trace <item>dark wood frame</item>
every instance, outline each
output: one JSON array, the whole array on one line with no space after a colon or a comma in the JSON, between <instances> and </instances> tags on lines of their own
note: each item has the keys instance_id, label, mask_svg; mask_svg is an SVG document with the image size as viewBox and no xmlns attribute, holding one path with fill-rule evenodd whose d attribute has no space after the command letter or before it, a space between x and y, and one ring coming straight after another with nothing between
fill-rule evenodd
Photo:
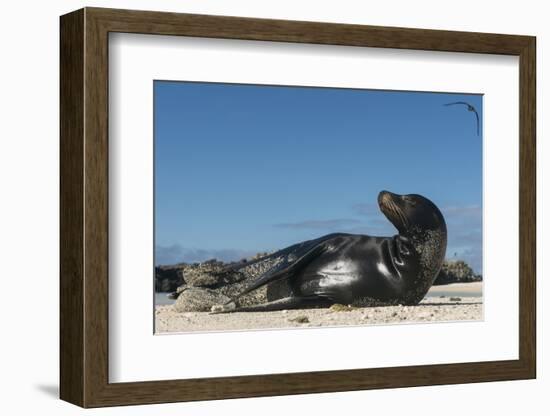
<instances>
[{"instance_id":1,"label":"dark wood frame","mask_svg":"<svg viewBox=\"0 0 550 416\"><path fill-rule=\"evenodd\" d=\"M85 407L90 407L310 393L536 378L536 279L535 274L536 254L535 97L535 37L524 36L428 30L168 13L91 8L85 8L63 16L60 20L61 38L61 80L60 103L61 152L60 339L60 395L63 400ZM520 183L519 348L519 360L280 374L126 383L108 383L108 40L109 32L118 32L324 44L511 55L520 56L520 142Z\"/></svg>"}]
</instances>

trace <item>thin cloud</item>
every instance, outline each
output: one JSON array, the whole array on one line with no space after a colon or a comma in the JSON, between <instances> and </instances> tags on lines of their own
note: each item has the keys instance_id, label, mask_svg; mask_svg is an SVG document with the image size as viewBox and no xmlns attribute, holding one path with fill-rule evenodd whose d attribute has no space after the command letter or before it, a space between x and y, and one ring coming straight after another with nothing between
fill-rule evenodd
<instances>
[{"instance_id":1,"label":"thin cloud","mask_svg":"<svg viewBox=\"0 0 550 416\"><path fill-rule=\"evenodd\" d=\"M248 250L230 249L210 249L188 248L182 246L178 244L167 246L155 246L155 265L167 265L181 263L190 263L201 262L212 259L215 259L227 262L239 260L257 254L256 252Z\"/></svg>"},{"instance_id":2,"label":"thin cloud","mask_svg":"<svg viewBox=\"0 0 550 416\"><path fill-rule=\"evenodd\" d=\"M368 216L372 215L376 215L380 213L380 209L378 205L373 203L355 203L357 204L353 204L351 208L354 214L359 215L364 215Z\"/></svg>"},{"instance_id":3,"label":"thin cloud","mask_svg":"<svg viewBox=\"0 0 550 416\"><path fill-rule=\"evenodd\" d=\"M346 232L378 236L388 236L396 234L396 229L380 210L379 204L374 203L356 203L351 206L351 210L354 214L363 218L361 226L351 228Z\"/></svg>"},{"instance_id":4,"label":"thin cloud","mask_svg":"<svg viewBox=\"0 0 550 416\"><path fill-rule=\"evenodd\" d=\"M360 223L360 221L355 219L331 219L329 220L306 220L298 222L273 224L273 226L277 228L294 229L305 229L326 230L330 230L339 228L352 226Z\"/></svg>"}]
</instances>

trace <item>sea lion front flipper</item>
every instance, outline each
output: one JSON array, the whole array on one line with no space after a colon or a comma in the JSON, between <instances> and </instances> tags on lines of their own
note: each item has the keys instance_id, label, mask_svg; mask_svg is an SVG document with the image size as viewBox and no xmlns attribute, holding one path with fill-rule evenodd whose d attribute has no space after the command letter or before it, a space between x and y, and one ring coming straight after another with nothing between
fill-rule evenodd
<instances>
[{"instance_id":1,"label":"sea lion front flipper","mask_svg":"<svg viewBox=\"0 0 550 416\"><path fill-rule=\"evenodd\" d=\"M292 262L284 262L263 274L247 288L232 299L233 303L240 297L268 283L288 276L299 269L306 266L311 260L315 258L323 252L324 252L326 247L325 242L323 242L316 245L299 258Z\"/></svg>"},{"instance_id":2,"label":"sea lion front flipper","mask_svg":"<svg viewBox=\"0 0 550 416\"><path fill-rule=\"evenodd\" d=\"M294 297L290 296L261 304L232 308L227 308L219 307L219 305L213 306L210 314L216 314L238 312L260 312L277 311L287 309L295 309L330 306L333 302L327 299L315 296L307 297Z\"/></svg>"}]
</instances>

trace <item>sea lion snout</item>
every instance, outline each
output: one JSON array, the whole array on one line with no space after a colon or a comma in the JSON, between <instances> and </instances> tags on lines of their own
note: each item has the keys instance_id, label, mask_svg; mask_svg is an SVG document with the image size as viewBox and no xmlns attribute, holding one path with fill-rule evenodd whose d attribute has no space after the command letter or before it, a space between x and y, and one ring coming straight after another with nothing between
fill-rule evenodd
<instances>
[{"instance_id":1,"label":"sea lion snout","mask_svg":"<svg viewBox=\"0 0 550 416\"><path fill-rule=\"evenodd\" d=\"M394 200L398 195L395 194L391 192L384 190L379 193L378 198L378 203L380 207L386 205Z\"/></svg>"},{"instance_id":2,"label":"sea lion snout","mask_svg":"<svg viewBox=\"0 0 550 416\"><path fill-rule=\"evenodd\" d=\"M404 232L408 225L408 221L405 214L400 206L401 205L400 201L402 196L384 190L379 193L378 198L378 202L380 210L397 229L400 232Z\"/></svg>"}]
</instances>

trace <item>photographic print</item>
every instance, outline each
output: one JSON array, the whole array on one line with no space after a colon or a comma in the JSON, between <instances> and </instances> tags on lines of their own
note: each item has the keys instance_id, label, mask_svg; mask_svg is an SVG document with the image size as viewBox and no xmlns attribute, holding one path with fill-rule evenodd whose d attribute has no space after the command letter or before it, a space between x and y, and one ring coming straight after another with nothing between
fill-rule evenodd
<instances>
[{"instance_id":1,"label":"photographic print","mask_svg":"<svg viewBox=\"0 0 550 416\"><path fill-rule=\"evenodd\" d=\"M251 18L95 8L84 8L60 17L60 399L84 407L97 407L529 379L536 376L536 38L529 36ZM345 354L332 354L345 345Z\"/></svg>"},{"instance_id":2,"label":"photographic print","mask_svg":"<svg viewBox=\"0 0 550 416\"><path fill-rule=\"evenodd\" d=\"M155 334L170 333L289 328L468 321L483 319L482 181L483 165L483 94L171 81L155 80L154 89Z\"/></svg>"}]
</instances>

